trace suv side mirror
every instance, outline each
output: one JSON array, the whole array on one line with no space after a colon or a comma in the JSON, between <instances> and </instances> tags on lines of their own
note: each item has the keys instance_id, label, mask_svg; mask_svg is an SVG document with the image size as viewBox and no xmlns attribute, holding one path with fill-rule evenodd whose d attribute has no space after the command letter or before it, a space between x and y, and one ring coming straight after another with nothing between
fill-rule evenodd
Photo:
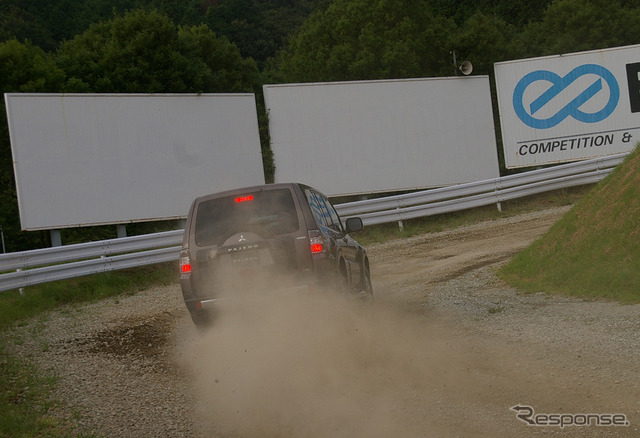
<instances>
[{"instance_id":1,"label":"suv side mirror","mask_svg":"<svg viewBox=\"0 0 640 438\"><path fill-rule=\"evenodd\" d=\"M362 220L358 217L351 217L346 220L346 232L349 233L360 231L364 228Z\"/></svg>"}]
</instances>

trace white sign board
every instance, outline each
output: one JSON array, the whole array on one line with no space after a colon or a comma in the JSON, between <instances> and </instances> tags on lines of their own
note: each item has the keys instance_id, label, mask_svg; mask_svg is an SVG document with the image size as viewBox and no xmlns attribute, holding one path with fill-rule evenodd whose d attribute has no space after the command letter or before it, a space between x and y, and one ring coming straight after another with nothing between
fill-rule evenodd
<instances>
[{"instance_id":1,"label":"white sign board","mask_svg":"<svg viewBox=\"0 0 640 438\"><path fill-rule=\"evenodd\" d=\"M510 168L533 166L591 158L630 151L640 139L640 45L499 63L494 64L496 80L506 166Z\"/></svg>"},{"instance_id":2,"label":"white sign board","mask_svg":"<svg viewBox=\"0 0 640 438\"><path fill-rule=\"evenodd\" d=\"M498 177L499 173L489 82L486 76L298 84L264 86L265 101L269 117L271 145L274 154L276 182L296 181L312 185L330 196L390 191L443 186Z\"/></svg>"},{"instance_id":3,"label":"white sign board","mask_svg":"<svg viewBox=\"0 0 640 438\"><path fill-rule=\"evenodd\" d=\"M254 94L152 95L37 94L9 94L5 96L22 228L28 230L65 228L69 227L179 218L186 216L191 202L196 196L245 185L264 184L264 179Z\"/></svg>"}]
</instances>

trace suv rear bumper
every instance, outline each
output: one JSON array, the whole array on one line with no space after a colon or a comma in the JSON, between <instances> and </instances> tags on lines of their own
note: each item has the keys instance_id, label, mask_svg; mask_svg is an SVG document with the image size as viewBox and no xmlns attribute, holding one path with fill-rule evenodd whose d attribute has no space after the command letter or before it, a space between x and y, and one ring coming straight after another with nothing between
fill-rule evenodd
<instances>
[{"instance_id":1,"label":"suv rear bumper","mask_svg":"<svg viewBox=\"0 0 640 438\"><path fill-rule=\"evenodd\" d=\"M226 302L229 302L244 294L228 295L217 297L196 297L191 291L190 281L183 279L182 289L183 297L186 307L191 313L203 311L213 310L218 308ZM265 294L273 294L279 296L290 294L300 294L312 292L321 289L317 286L309 283L299 284L267 291Z\"/></svg>"},{"instance_id":2,"label":"suv rear bumper","mask_svg":"<svg viewBox=\"0 0 640 438\"><path fill-rule=\"evenodd\" d=\"M235 297L233 296L226 296L222 297L214 298L194 299L193 301L194 303L193 307L197 309L208 310L215 309L222 305L226 302L233 301ZM300 285L277 290L278 294L287 293L297 294L310 292L314 287L307 285ZM188 309L190 304L187 304ZM184 303L187 303L186 299Z\"/></svg>"},{"instance_id":3,"label":"suv rear bumper","mask_svg":"<svg viewBox=\"0 0 640 438\"><path fill-rule=\"evenodd\" d=\"M196 326L203 328L210 326L216 316L226 304L231 304L240 297L236 296L228 296L213 298L195 298L190 294L186 294L183 289L184 301L186 306L190 314L192 319ZM309 293L318 289L318 288L311 285L300 285L268 292L273 293L279 297L286 295L295 295Z\"/></svg>"}]
</instances>

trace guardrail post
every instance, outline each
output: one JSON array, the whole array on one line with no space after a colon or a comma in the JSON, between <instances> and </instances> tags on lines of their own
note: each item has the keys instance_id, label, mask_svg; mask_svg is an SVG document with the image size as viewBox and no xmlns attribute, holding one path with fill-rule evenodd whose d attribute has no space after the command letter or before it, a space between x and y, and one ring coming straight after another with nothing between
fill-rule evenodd
<instances>
[{"instance_id":1,"label":"guardrail post","mask_svg":"<svg viewBox=\"0 0 640 438\"><path fill-rule=\"evenodd\" d=\"M127 237L126 226L126 224L118 224L116 225L117 229L117 236L118 238L122 238Z\"/></svg>"},{"instance_id":2,"label":"guardrail post","mask_svg":"<svg viewBox=\"0 0 640 438\"><path fill-rule=\"evenodd\" d=\"M19 290L19 294L21 295L25 295L25 292L23 287L20 287ZM22 270L23 269L20 268L16 269L16 272L21 272Z\"/></svg>"},{"instance_id":3,"label":"guardrail post","mask_svg":"<svg viewBox=\"0 0 640 438\"><path fill-rule=\"evenodd\" d=\"M57 247L62 246L61 235L60 230L50 230L50 235L52 247Z\"/></svg>"}]
</instances>

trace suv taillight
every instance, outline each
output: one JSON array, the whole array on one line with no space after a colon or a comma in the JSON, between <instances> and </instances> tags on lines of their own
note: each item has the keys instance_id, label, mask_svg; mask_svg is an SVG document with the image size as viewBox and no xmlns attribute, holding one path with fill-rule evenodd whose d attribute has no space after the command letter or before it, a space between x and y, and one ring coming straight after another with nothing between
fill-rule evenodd
<instances>
[{"instance_id":1,"label":"suv taillight","mask_svg":"<svg viewBox=\"0 0 640 438\"><path fill-rule=\"evenodd\" d=\"M186 274L191 272L191 266L190 259L188 255L184 250L181 254L180 259L180 270L181 274Z\"/></svg>"},{"instance_id":2,"label":"suv taillight","mask_svg":"<svg viewBox=\"0 0 640 438\"><path fill-rule=\"evenodd\" d=\"M323 252L325 248L325 243L323 238L320 232L316 230L311 230L313 231L309 231L309 236L310 250L312 254L315 254Z\"/></svg>"}]
</instances>

